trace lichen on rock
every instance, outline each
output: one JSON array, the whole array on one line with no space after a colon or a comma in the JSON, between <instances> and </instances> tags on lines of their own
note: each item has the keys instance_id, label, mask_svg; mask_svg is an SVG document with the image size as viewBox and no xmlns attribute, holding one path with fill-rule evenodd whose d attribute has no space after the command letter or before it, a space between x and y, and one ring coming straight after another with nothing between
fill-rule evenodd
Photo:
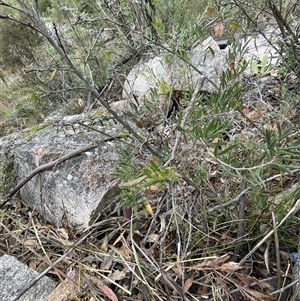
<instances>
[{"instance_id":1,"label":"lichen on rock","mask_svg":"<svg viewBox=\"0 0 300 301\"><path fill-rule=\"evenodd\" d=\"M5 199L9 192L12 187L14 186L16 178L16 173L14 161L14 157L11 151L3 146L2 150L0 145L0 197L1 199Z\"/></svg>"}]
</instances>

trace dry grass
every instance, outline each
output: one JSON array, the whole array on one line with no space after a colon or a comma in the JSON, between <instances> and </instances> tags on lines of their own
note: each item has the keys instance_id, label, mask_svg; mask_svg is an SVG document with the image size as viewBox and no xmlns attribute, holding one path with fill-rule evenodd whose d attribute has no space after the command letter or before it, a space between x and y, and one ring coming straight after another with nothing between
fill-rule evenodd
<instances>
[{"instance_id":1,"label":"dry grass","mask_svg":"<svg viewBox=\"0 0 300 301\"><path fill-rule=\"evenodd\" d=\"M153 207L155 213L152 217L143 215L129 219L123 217L111 216L96 222L83 233L78 233L66 226L59 229L41 220L36 212L31 212L20 204L6 208L1 213L0 249L2 253L13 255L33 269L43 273L50 266L47 275L63 283L68 279L69 283L62 292L68 296L66 300L221 300L280 300L272 296L278 296L280 289L285 293L284 286L291 282L291 266L288 258L290 250L284 250L283 245L280 246L280 252L272 237L268 233L274 232L281 237L289 240L297 238L298 219L289 222L288 228L269 224L270 217L256 217L264 220L271 227L264 233L245 233L243 237L237 237L237 225L241 222L250 225L249 214L245 208L245 216L243 221L239 220L237 206L233 205L225 214L231 215L231 221L221 213L209 213L204 209L208 204L201 195L194 195L192 189L181 184L177 183L162 192ZM240 243L241 249L239 260L242 264L232 261L234 247ZM259 247L255 247L256 242L262 242ZM280 276L280 281L276 281L276 276Z\"/></svg>"}]
</instances>

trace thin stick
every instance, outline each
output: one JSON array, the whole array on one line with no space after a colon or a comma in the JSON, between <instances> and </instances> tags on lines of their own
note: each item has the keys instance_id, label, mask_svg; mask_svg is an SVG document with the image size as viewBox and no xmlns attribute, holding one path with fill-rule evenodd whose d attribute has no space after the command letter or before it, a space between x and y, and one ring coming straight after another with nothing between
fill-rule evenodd
<instances>
[{"instance_id":1,"label":"thin stick","mask_svg":"<svg viewBox=\"0 0 300 301\"><path fill-rule=\"evenodd\" d=\"M198 81L188 106L184 114L180 124L180 127L183 128L185 127L187 120L193 108L198 95L201 90L203 86L204 82L205 79L203 78L202 80ZM175 155L181 139L181 131L177 131L176 136L175 144L174 145L171 155L169 159L164 165L165 166L169 165L175 158Z\"/></svg>"},{"instance_id":2,"label":"thin stick","mask_svg":"<svg viewBox=\"0 0 300 301\"><path fill-rule=\"evenodd\" d=\"M245 233L245 210L246 196L244 192L240 198L239 206L239 210L238 217L239 218L237 235L236 244L232 258L232 261L237 262L240 255L242 239ZM241 190L244 191L246 185L244 181L241 186Z\"/></svg>"},{"instance_id":3,"label":"thin stick","mask_svg":"<svg viewBox=\"0 0 300 301\"><path fill-rule=\"evenodd\" d=\"M277 290L280 289L281 285L281 273L280 256L279 241L278 234L276 226L276 221L275 216L273 211L272 213L272 219L274 231L274 240L275 244L276 258L277 278Z\"/></svg>"}]
</instances>

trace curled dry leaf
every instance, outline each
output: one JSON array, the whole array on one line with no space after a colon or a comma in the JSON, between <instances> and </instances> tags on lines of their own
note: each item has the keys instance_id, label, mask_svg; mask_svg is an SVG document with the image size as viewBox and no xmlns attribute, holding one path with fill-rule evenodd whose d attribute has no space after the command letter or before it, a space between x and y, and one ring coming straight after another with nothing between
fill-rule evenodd
<instances>
[{"instance_id":1,"label":"curled dry leaf","mask_svg":"<svg viewBox=\"0 0 300 301\"><path fill-rule=\"evenodd\" d=\"M217 269L219 269L219 270L228 272L232 272L243 268L238 264L240 263L232 262L227 262L229 263L225 263Z\"/></svg>"},{"instance_id":2,"label":"curled dry leaf","mask_svg":"<svg viewBox=\"0 0 300 301\"><path fill-rule=\"evenodd\" d=\"M124 260L129 261L130 261L130 253L127 247L123 245L122 244L121 248L117 248L112 245L109 245L109 248L114 251L117 255L123 258Z\"/></svg>"},{"instance_id":3,"label":"curled dry leaf","mask_svg":"<svg viewBox=\"0 0 300 301\"><path fill-rule=\"evenodd\" d=\"M30 259L29 266L30 268L34 270L36 270L37 266L37 260L35 259L31 260Z\"/></svg>"}]
</instances>

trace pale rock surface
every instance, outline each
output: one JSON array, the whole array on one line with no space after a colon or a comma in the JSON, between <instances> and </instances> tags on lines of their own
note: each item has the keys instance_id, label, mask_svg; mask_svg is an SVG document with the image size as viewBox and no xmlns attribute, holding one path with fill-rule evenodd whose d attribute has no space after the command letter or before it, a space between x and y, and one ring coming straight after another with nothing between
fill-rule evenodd
<instances>
[{"instance_id":1,"label":"pale rock surface","mask_svg":"<svg viewBox=\"0 0 300 301\"><path fill-rule=\"evenodd\" d=\"M138 97L142 95L146 95L150 93L151 89L157 87L158 82L164 82L178 90L188 90L195 87L197 81L204 77L208 78L211 82L206 81L204 84L203 91L210 92L215 91L218 85L220 75L226 64L226 59L223 51L220 50L218 44L210 37L209 37L188 54L189 60L197 70L194 69L186 63L175 57L171 57L167 55L155 57L147 62L133 68L129 73L124 83L123 98L130 98L133 92ZM187 72L181 72L184 68ZM217 84L212 86L212 82Z\"/></svg>"},{"instance_id":2,"label":"pale rock surface","mask_svg":"<svg viewBox=\"0 0 300 301\"><path fill-rule=\"evenodd\" d=\"M209 37L195 48L187 53L190 65L171 54L166 54L155 57L144 63L138 65L130 71L124 83L123 97L129 99L135 94L138 97L151 94L151 89L159 89L159 83L165 83L174 89L188 91L194 88L197 82L205 77L206 79L202 88L202 92L212 93L217 91L220 85L220 78L223 71L229 68L230 60L229 53L233 54L236 52L237 56L235 58L236 63L243 58L249 63L244 74L248 76L252 74L251 65L253 60L261 61L266 55L268 64L277 65L279 62L278 55L275 49L270 45L269 41L273 42L276 37L276 31L270 29L266 31L265 37L261 35L254 35L238 40L238 52L230 46L222 50L213 38Z\"/></svg>"},{"instance_id":3,"label":"pale rock surface","mask_svg":"<svg viewBox=\"0 0 300 301\"><path fill-rule=\"evenodd\" d=\"M6 192L25 179L34 169L43 164L53 161L70 152L98 141L102 141L94 148L84 152L46 171L41 172L35 176L21 189L19 194L23 202L33 210L37 210L42 217L59 227L63 224L68 224L79 229L83 229L87 227L101 215L115 210L116 204L116 198L119 192L116 186L116 178L114 174L118 160L118 150L122 146L118 139L104 142L108 137L96 132L88 131L84 128L74 124L74 127L68 126L62 128L49 126L34 133L30 133L31 129L0 138L0 160L7 169L4 173L10 173L10 178L5 187ZM112 136L118 136L117 126L108 125L93 125ZM3 162L10 159L10 162Z\"/></svg>"},{"instance_id":4,"label":"pale rock surface","mask_svg":"<svg viewBox=\"0 0 300 301\"><path fill-rule=\"evenodd\" d=\"M0 284L0 300L4 300L9 301L18 296L18 293L29 283L36 278L39 274L22 263L18 261L15 257L4 254L0 259L0 273L1 277ZM55 281L46 276L44 276L32 287L22 296L17 301L43 301L55 287L57 284Z\"/></svg>"}]
</instances>

